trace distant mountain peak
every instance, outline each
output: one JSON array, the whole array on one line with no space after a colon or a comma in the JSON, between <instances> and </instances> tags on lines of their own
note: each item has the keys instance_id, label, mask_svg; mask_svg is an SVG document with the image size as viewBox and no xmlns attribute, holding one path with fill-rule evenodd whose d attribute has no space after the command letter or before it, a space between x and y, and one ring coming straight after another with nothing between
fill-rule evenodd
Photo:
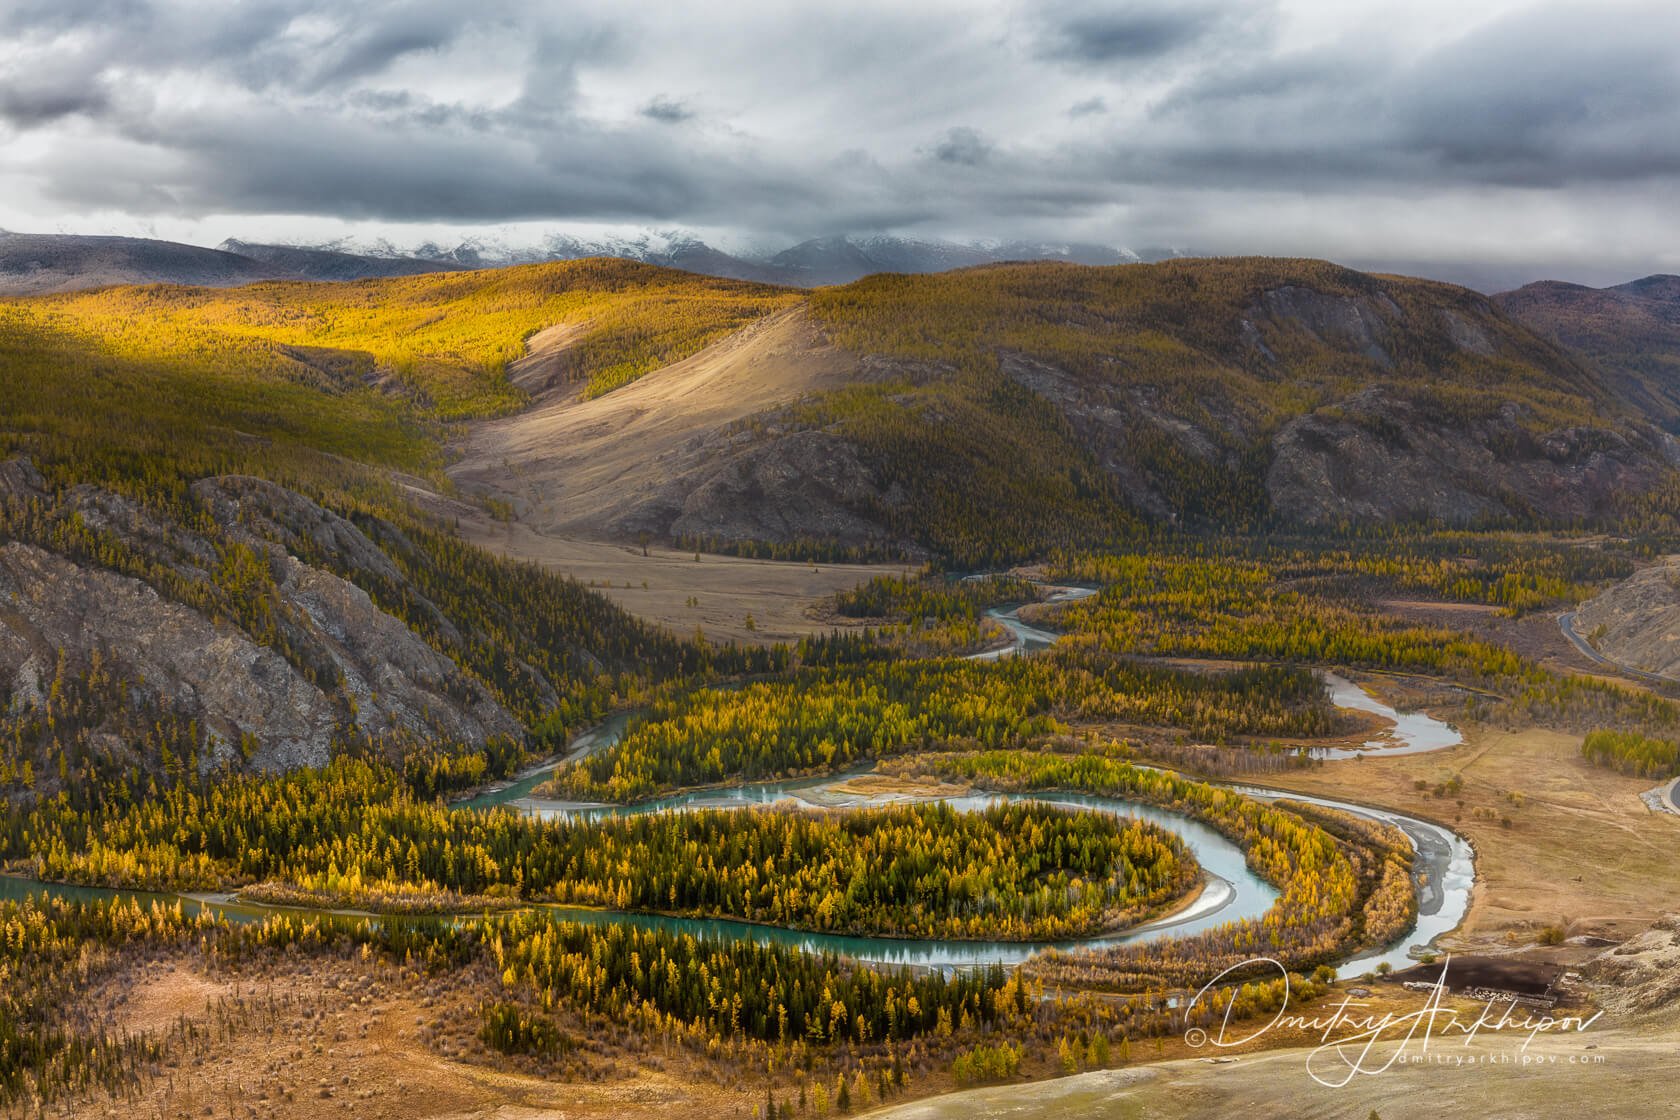
<instances>
[{"instance_id":1,"label":"distant mountain peak","mask_svg":"<svg viewBox=\"0 0 1680 1120\"><path fill-rule=\"evenodd\" d=\"M1178 250L1134 250L1087 243L988 239L962 242L884 233L833 233L775 250L757 246L723 250L692 230L670 226L589 236L559 230L531 242L488 232L449 244L431 240L404 247L386 238L343 237L315 243L283 244L229 238L213 249L155 240L104 236L0 234L0 294L72 289L103 284L159 282L223 285L278 279L345 280L600 257L620 258L707 275L789 286L810 287L848 283L874 273L931 273L1007 261L1062 261L1090 265L1117 265L1184 255Z\"/></svg>"},{"instance_id":2,"label":"distant mountain peak","mask_svg":"<svg viewBox=\"0 0 1680 1120\"><path fill-rule=\"evenodd\" d=\"M1656 300L1664 302L1680 302L1680 275L1666 274L1655 274L1614 286L1611 290L1626 293L1640 298Z\"/></svg>"}]
</instances>

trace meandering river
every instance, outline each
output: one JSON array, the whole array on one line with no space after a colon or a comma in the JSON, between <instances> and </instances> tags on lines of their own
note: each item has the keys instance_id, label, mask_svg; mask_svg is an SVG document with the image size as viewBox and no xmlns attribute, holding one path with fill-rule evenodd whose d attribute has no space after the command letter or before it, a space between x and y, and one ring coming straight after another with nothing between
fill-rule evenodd
<instances>
[{"instance_id":1,"label":"meandering river","mask_svg":"<svg viewBox=\"0 0 1680 1120\"><path fill-rule=\"evenodd\" d=\"M575 739L565 753L456 804L462 810L504 805L549 819L785 804L847 809L938 798L967 811L1006 801L1034 801L1059 807L1149 820L1179 835L1206 873L1201 893L1183 910L1117 934L1072 941L1002 942L852 936L806 932L726 919L693 919L554 905L541 907L557 919L595 924L619 924L712 938L743 939L815 952L828 951L870 963L951 969L993 964L1017 964L1047 950L1093 950L1193 933L1234 920L1259 917L1275 903L1279 892L1248 869L1242 850L1206 824L1180 814L1120 799L1073 793L924 795L895 792L861 794L847 786L860 772L789 782L770 782L696 791L622 807L534 799L530 793L559 766L610 746L622 735L632 716L621 713ZM1399 827L1415 846L1414 874L1420 901L1417 927L1396 944L1343 963L1341 973L1358 976L1385 962L1401 968L1413 949L1456 927L1466 913L1475 873L1470 845L1450 829L1405 815L1333 800L1236 784L1230 787L1261 800L1288 798L1334 808ZM1331 700L1339 707L1379 714L1393 726L1367 745L1371 750L1323 748L1317 757L1339 760L1367 753L1398 754L1440 749L1462 741L1456 730L1424 713L1398 713L1343 677L1326 673ZM259 919L267 914L299 910L244 901L235 896L158 894L46 883L23 878L0 877L0 899L45 894L72 899L123 897L181 902L190 909L207 908L237 922ZM1014 606L988 612L1012 637L1009 646L974 656L978 661L1021 655L1052 645L1059 635L1022 623ZM1068 587L1052 590L1051 601L1064 601L1096 594L1093 589ZM393 920L344 911L304 910L317 915L366 920Z\"/></svg>"}]
</instances>

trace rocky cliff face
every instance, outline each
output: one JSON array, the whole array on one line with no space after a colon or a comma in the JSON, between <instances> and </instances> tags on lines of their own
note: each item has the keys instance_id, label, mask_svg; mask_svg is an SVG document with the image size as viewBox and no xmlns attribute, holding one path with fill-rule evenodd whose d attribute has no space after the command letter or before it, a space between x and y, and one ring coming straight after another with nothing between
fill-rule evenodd
<instances>
[{"instance_id":1,"label":"rocky cliff face","mask_svg":"<svg viewBox=\"0 0 1680 1120\"><path fill-rule=\"evenodd\" d=\"M1092 380L1023 355L1004 355L1003 370L1054 404L1134 507L1159 520L1176 516L1166 477L1136 449L1170 447L1174 457L1210 473L1236 474L1252 463L1263 463L1263 490L1271 517L1284 523L1314 525L1423 519L1465 525L1508 519L1565 521L1589 519L1660 482L1680 460L1680 443L1651 426L1615 416L1594 371L1517 334L1479 297L1436 307L1404 307L1383 290L1349 296L1286 284L1263 291L1243 313L1239 326L1245 370L1283 388L1345 382L1348 394L1293 416L1255 395L1210 389L1188 409L1145 379ZM1547 393L1570 392L1604 423L1547 425L1521 388L1491 410L1484 401L1458 412L1452 399L1469 370L1509 368L1520 361L1545 372ZM1436 368L1419 375L1420 353Z\"/></svg>"},{"instance_id":2,"label":"rocky cliff face","mask_svg":"<svg viewBox=\"0 0 1680 1120\"><path fill-rule=\"evenodd\" d=\"M1675 464L1675 441L1615 410L1617 404L1599 372L1517 331L1478 296L1403 307L1386 291L1347 297L1286 285L1264 292L1254 306L1251 345L1281 371L1301 364L1310 353L1313 364L1343 363L1366 384L1344 397L1284 421L1270 438L1265 483L1272 514L1282 521L1311 524L1429 519L1457 525L1508 519L1563 521L1589 519L1659 482ZM1503 401L1459 404L1454 395L1518 366L1531 370L1511 383ZM1538 417L1537 402L1561 393L1575 397L1574 409L1595 423L1548 423ZM1413 368L1409 376L1394 377L1408 355Z\"/></svg>"},{"instance_id":3,"label":"rocky cliff face","mask_svg":"<svg viewBox=\"0 0 1680 1120\"><path fill-rule=\"evenodd\" d=\"M1680 557L1667 557L1664 562L1643 569L1582 605L1575 614L1574 629L1605 657L1632 668L1680 680Z\"/></svg>"},{"instance_id":4,"label":"rocky cliff face","mask_svg":"<svg viewBox=\"0 0 1680 1120\"><path fill-rule=\"evenodd\" d=\"M895 540L865 512L879 500L880 485L849 443L832 433L810 430L778 432L767 439L742 439L728 432L697 441L666 466L674 472L652 495L603 522L607 534L633 540L645 533L658 539L717 542L817 540L865 550L914 551L913 543Z\"/></svg>"},{"instance_id":5,"label":"rocky cliff face","mask_svg":"<svg viewBox=\"0 0 1680 1120\"><path fill-rule=\"evenodd\" d=\"M232 477L201 480L192 489L206 520L187 525L118 494L83 484L52 495L25 461L0 464L0 503L32 507L46 523L72 526L146 579L16 540L0 547L0 689L14 714L38 706L61 660L73 669L98 661L138 696L198 724L204 737L201 765L244 764L269 771L326 762L336 735L436 737L471 744L522 733L520 723L484 686L400 619L385 611L346 572L389 595L405 595L432 634L459 642L462 636L361 529L296 493L262 480ZM236 621L213 609L215 587L239 562L262 566L242 575L247 599Z\"/></svg>"},{"instance_id":6,"label":"rocky cliff face","mask_svg":"<svg viewBox=\"0 0 1680 1120\"><path fill-rule=\"evenodd\" d=\"M198 721L207 735L206 765L233 760L243 736L252 736L259 745L251 760L261 770L325 764L341 716L332 700L277 652L258 645L233 625L212 621L194 610L165 599L139 580L83 566L38 548L14 542L0 547L0 678L14 711L42 706L61 655L73 664L87 665L97 651L140 698L161 703Z\"/></svg>"},{"instance_id":7,"label":"rocky cliff face","mask_svg":"<svg viewBox=\"0 0 1680 1120\"><path fill-rule=\"evenodd\" d=\"M1374 388L1284 424L1273 439L1265 486L1275 514L1289 521L1316 525L1374 521L1437 520L1458 526L1506 519L1589 520L1625 497L1655 486L1674 463L1675 440L1652 432L1633 434L1574 426L1536 434L1523 424L1522 406L1513 401L1493 416L1453 422L1430 416L1427 410Z\"/></svg>"}]
</instances>

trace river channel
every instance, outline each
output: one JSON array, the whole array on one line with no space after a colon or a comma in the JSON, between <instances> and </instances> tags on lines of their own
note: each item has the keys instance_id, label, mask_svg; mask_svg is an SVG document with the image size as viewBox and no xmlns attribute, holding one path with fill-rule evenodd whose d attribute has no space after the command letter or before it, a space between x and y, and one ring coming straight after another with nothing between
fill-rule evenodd
<instances>
[{"instance_id":1,"label":"river channel","mask_svg":"<svg viewBox=\"0 0 1680 1120\"><path fill-rule=\"evenodd\" d=\"M970 812L1005 801L1033 801L1071 810L1099 812L1151 821L1179 835L1205 871L1202 891L1182 910L1117 934L1072 941L1006 942L855 936L807 932L733 920L685 918L556 905L540 906L557 920L624 925L715 939L739 939L815 952L831 952L868 963L945 969L1017 964L1048 950L1094 950L1193 933L1235 920L1259 918L1278 898L1276 889L1248 869L1242 850L1209 826L1184 815L1133 802L1079 793L971 794L937 797ZM610 746L623 734L632 717L622 713L574 739L565 753L456 804L461 811L505 806L546 819L584 819L612 815L771 806L852 809L936 798L894 792L859 794L845 787L859 772L795 781L759 783L695 791L621 807L535 799L531 792L559 766ZM1230 787L1261 800L1289 797L1397 826L1415 845L1414 877L1419 895L1419 917L1415 928L1397 943L1342 964L1342 975L1360 975L1384 963L1403 968L1414 949L1455 928L1466 913L1474 877L1473 852L1462 836L1431 822L1355 804L1234 784ZM1393 725L1366 745L1372 750L1324 749L1318 757L1333 759L1440 749L1462 741L1456 730L1424 713L1397 713L1345 678L1324 674L1334 705L1378 715ZM181 902L190 909L207 908L235 921L256 920L275 912L300 912L295 908L258 904L227 895L149 894L0 877L0 899L45 894L72 899L127 897ZM1052 644L1058 635L1022 623L1013 607L987 612L1009 632L1011 644L976 656L984 660L1023 655ZM348 911L304 911L338 919L390 921ZM1086 588L1058 588L1051 600L1071 600L1096 593Z\"/></svg>"}]
</instances>

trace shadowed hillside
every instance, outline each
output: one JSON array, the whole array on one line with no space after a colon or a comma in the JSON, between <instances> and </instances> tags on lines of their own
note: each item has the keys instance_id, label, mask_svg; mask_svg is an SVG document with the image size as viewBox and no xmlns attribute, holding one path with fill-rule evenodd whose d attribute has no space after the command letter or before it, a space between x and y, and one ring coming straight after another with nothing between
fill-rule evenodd
<instances>
[{"instance_id":1,"label":"shadowed hillside","mask_svg":"<svg viewBox=\"0 0 1680 1120\"><path fill-rule=\"evenodd\" d=\"M466 267L451 262L400 256L375 256L318 248L256 243L230 239L220 244L222 250L240 255L269 266L274 278L339 281L416 275L438 272L462 271Z\"/></svg>"},{"instance_id":2,"label":"shadowed hillside","mask_svg":"<svg viewBox=\"0 0 1680 1120\"><path fill-rule=\"evenodd\" d=\"M159 283L230 287L271 279L345 280L459 270L462 266L448 262L228 241L214 249L161 240L104 236L20 234L0 231L0 295L35 295L91 289L115 285Z\"/></svg>"},{"instance_id":3,"label":"shadowed hillside","mask_svg":"<svg viewBox=\"0 0 1680 1120\"><path fill-rule=\"evenodd\" d=\"M158 240L120 237L21 234L0 231L0 294L29 295L113 285L158 282L219 286L243 284L275 276L275 268L236 253Z\"/></svg>"},{"instance_id":4,"label":"shadowed hillside","mask_svg":"<svg viewBox=\"0 0 1680 1120\"><path fill-rule=\"evenodd\" d=\"M1492 298L1509 316L1540 334L1587 355L1608 372L1623 394L1671 431L1680 425L1680 276L1656 275L1612 287L1599 289L1553 281L1537 282Z\"/></svg>"}]
</instances>

